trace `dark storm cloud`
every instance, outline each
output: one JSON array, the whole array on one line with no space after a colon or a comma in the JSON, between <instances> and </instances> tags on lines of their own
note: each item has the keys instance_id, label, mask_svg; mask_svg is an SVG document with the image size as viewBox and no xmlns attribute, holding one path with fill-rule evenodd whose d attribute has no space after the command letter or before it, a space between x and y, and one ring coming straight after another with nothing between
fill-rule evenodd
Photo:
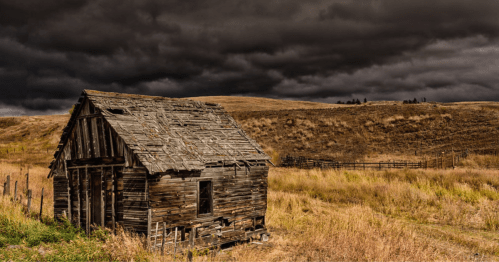
<instances>
[{"instance_id":1,"label":"dark storm cloud","mask_svg":"<svg viewBox=\"0 0 499 262\"><path fill-rule=\"evenodd\" d=\"M498 72L499 48L499 1L433 0L321 1L273 0L237 1L219 0L205 1L111 0L86 0L10 1L0 0L0 108L33 112L65 112L84 88L175 97L205 95L247 95L335 102L339 99L364 96L370 99L404 99L424 95L440 101L499 99Z\"/></svg>"}]
</instances>

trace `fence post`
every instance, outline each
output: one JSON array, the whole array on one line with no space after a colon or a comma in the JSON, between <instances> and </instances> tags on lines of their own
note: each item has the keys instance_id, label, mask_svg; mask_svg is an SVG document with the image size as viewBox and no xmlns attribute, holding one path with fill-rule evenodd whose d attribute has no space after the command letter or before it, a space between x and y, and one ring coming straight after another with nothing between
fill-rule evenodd
<instances>
[{"instance_id":1,"label":"fence post","mask_svg":"<svg viewBox=\"0 0 499 262\"><path fill-rule=\"evenodd\" d=\"M42 214L43 206L43 202L44 188L42 188L41 196L40 211L40 221L42 221Z\"/></svg>"},{"instance_id":2,"label":"fence post","mask_svg":"<svg viewBox=\"0 0 499 262\"><path fill-rule=\"evenodd\" d=\"M10 195L10 174L9 176L8 174L7 179L4 185L4 196L9 195Z\"/></svg>"},{"instance_id":3,"label":"fence post","mask_svg":"<svg viewBox=\"0 0 499 262\"><path fill-rule=\"evenodd\" d=\"M174 260L175 262L176 255L177 239L177 227L175 227L175 232L174 247Z\"/></svg>"},{"instance_id":4,"label":"fence post","mask_svg":"<svg viewBox=\"0 0 499 262\"><path fill-rule=\"evenodd\" d=\"M152 229L151 231L151 226L152 220L151 222L152 215L152 211L149 207L148 211L147 226L147 246L149 251L151 251L152 250L151 245L151 235Z\"/></svg>"},{"instance_id":5,"label":"fence post","mask_svg":"<svg viewBox=\"0 0 499 262\"><path fill-rule=\"evenodd\" d=\"M166 222L163 222L163 234L162 238L161 251L161 255L164 255L165 243L166 239L165 241L166 235Z\"/></svg>"},{"instance_id":6,"label":"fence post","mask_svg":"<svg viewBox=\"0 0 499 262\"><path fill-rule=\"evenodd\" d=\"M26 192L27 194L27 190L29 189L29 170L28 173L26 175Z\"/></svg>"},{"instance_id":7,"label":"fence post","mask_svg":"<svg viewBox=\"0 0 499 262\"><path fill-rule=\"evenodd\" d=\"M31 203L32 195L32 190L28 190L27 194L28 196L27 195L28 199L27 209L28 217L30 214Z\"/></svg>"},{"instance_id":8,"label":"fence post","mask_svg":"<svg viewBox=\"0 0 499 262\"><path fill-rule=\"evenodd\" d=\"M15 181L15 185L14 196L14 202L18 201L17 200L17 187L18 181Z\"/></svg>"},{"instance_id":9,"label":"fence post","mask_svg":"<svg viewBox=\"0 0 499 262\"><path fill-rule=\"evenodd\" d=\"M156 222L155 238L154 239L154 246L153 250L156 251L157 245L157 238L158 230L159 222Z\"/></svg>"}]
</instances>

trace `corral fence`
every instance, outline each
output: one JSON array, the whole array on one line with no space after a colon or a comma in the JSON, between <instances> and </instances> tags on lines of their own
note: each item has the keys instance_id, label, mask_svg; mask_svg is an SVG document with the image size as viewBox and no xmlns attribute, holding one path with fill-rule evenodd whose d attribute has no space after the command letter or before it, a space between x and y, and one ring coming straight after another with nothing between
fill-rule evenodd
<instances>
[{"instance_id":1,"label":"corral fence","mask_svg":"<svg viewBox=\"0 0 499 262\"><path fill-rule=\"evenodd\" d=\"M288 155L288 156L281 158L281 162L280 166L285 167L295 167L305 169L311 169L315 168L324 169L345 169L356 170L375 169L379 170L386 169L419 169L428 167L428 161L411 162L407 161L398 161L376 162L341 162L332 160L312 159L307 158L303 157L294 157Z\"/></svg>"},{"instance_id":2,"label":"corral fence","mask_svg":"<svg viewBox=\"0 0 499 262\"><path fill-rule=\"evenodd\" d=\"M373 169L377 170L388 169L415 169L438 168L442 169L449 168L454 168L458 163L461 160L467 156L466 154L441 154L430 157L425 157L425 159L417 162L403 161L394 161L396 160L380 162L343 162L331 160L317 159L312 159L299 156L299 157L290 156L282 157L280 163L280 167L294 167L304 169L311 169L315 168L324 169L341 169L358 170Z\"/></svg>"}]
</instances>

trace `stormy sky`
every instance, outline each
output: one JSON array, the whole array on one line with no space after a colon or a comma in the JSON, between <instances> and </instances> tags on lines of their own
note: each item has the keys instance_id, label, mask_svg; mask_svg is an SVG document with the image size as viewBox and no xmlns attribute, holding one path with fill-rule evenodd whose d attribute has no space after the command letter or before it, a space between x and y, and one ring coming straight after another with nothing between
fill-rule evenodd
<instances>
[{"instance_id":1,"label":"stormy sky","mask_svg":"<svg viewBox=\"0 0 499 262\"><path fill-rule=\"evenodd\" d=\"M183 1L155 0L0 0L0 115L65 113L75 102L83 89L145 94L172 97L224 95L251 96L329 102L354 98L373 100L400 100L425 97L433 101L499 100L499 1L483 0L333 0L329 1L277 0L199 0Z\"/></svg>"}]
</instances>

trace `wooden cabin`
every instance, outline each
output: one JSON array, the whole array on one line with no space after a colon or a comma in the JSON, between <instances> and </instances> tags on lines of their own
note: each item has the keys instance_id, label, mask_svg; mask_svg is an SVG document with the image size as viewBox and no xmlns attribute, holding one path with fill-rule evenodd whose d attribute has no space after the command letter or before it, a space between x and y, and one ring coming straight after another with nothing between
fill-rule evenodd
<instances>
[{"instance_id":1,"label":"wooden cabin","mask_svg":"<svg viewBox=\"0 0 499 262\"><path fill-rule=\"evenodd\" d=\"M63 132L54 160L51 164L49 177L53 177L54 189L54 218L65 216L74 224L89 232L96 226L113 228L117 225L146 235L152 246L160 246L164 235L166 244L178 241L181 245L198 246L220 245L235 241L247 240L251 237L266 238L265 214L267 206L267 182L269 158L255 141L250 138L220 105L189 100L84 90L76 105L69 121ZM173 239L175 229L178 233L178 239Z\"/></svg>"}]
</instances>

